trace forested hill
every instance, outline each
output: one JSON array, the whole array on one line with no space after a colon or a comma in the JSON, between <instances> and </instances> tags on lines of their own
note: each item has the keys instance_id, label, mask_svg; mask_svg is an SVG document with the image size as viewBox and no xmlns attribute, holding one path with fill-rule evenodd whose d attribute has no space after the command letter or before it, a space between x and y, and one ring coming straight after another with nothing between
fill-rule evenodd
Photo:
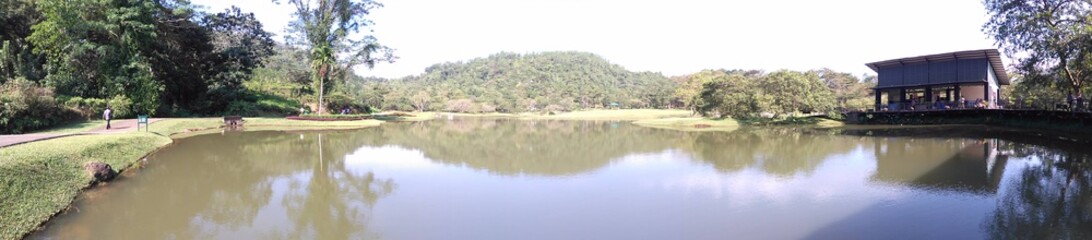
<instances>
[{"instance_id":1,"label":"forested hill","mask_svg":"<svg viewBox=\"0 0 1092 240\"><path fill-rule=\"evenodd\" d=\"M389 80L365 80L364 91L356 91L372 96L363 96L369 105L390 109L413 110L440 110L460 112L492 112L564 111L576 109L606 107L629 108L663 108L670 104L673 91L677 84L660 74L651 72L631 72L594 54L581 52L544 52L529 54L501 53L464 62L444 63L427 67L424 74Z\"/></svg>"}]
</instances>

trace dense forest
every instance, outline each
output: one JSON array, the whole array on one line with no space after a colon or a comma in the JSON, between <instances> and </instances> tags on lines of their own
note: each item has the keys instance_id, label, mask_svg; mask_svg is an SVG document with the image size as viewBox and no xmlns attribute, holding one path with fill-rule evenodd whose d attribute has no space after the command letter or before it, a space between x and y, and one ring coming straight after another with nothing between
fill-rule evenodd
<instances>
[{"instance_id":1,"label":"dense forest","mask_svg":"<svg viewBox=\"0 0 1092 240\"><path fill-rule=\"evenodd\" d=\"M0 124L6 132L17 132L51 125L74 118L91 118L107 106L114 108L117 117L131 117L136 114L183 116L225 112L235 104L249 102L250 98L240 86L271 52L274 42L253 15L234 8L217 13L200 12L186 1L114 1L10 0L0 5L0 80L2 84Z\"/></svg>"},{"instance_id":2,"label":"dense forest","mask_svg":"<svg viewBox=\"0 0 1092 240\"><path fill-rule=\"evenodd\" d=\"M429 66L423 74L397 79L365 79L357 85L362 89L353 92L363 93L362 98L370 100L366 104L387 109L429 111L474 112L505 112L566 111L591 108L663 108L672 107L671 93L677 84L659 73L645 72L631 72L594 54L579 52L546 52L531 54L498 53L485 58L474 59L466 62L445 63Z\"/></svg>"},{"instance_id":3,"label":"dense forest","mask_svg":"<svg viewBox=\"0 0 1092 240\"><path fill-rule=\"evenodd\" d=\"M393 79L352 77L332 83L331 94L326 97L329 108L376 109L410 111L438 111L471 113L514 112L551 113L584 109L672 108L686 109L716 117L757 117L757 113L780 115L809 112L824 113L841 110L857 110L871 106L871 89L875 81L874 77L859 78L850 74L824 69L803 72L784 70L767 74L760 70L707 70L692 74L668 78L655 72L631 72L592 53L580 52L543 52L526 54L500 53L467 61L436 64L426 68L422 74ZM248 83L248 87L258 92L307 101L309 91L304 70L291 62L303 53L282 49L265 67L256 69L255 79ZM768 99L769 103L759 103L746 114L730 114L726 105L740 104L720 101L726 91L756 99ZM730 87L723 84L729 75L742 77Z\"/></svg>"}]
</instances>

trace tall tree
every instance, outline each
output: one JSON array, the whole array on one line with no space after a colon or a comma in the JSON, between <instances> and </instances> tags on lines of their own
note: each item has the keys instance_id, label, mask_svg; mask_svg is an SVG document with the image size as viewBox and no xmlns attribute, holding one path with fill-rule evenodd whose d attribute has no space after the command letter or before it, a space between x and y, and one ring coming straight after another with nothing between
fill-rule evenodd
<instances>
[{"instance_id":1,"label":"tall tree","mask_svg":"<svg viewBox=\"0 0 1092 240\"><path fill-rule=\"evenodd\" d=\"M4 82L9 78L21 77L30 80L38 80L45 76L44 66L45 58L39 54L33 53L33 45L26 39L32 32L30 27L40 21L41 15L34 5L34 1L26 0L8 0L0 5L0 83Z\"/></svg>"},{"instance_id":2,"label":"tall tree","mask_svg":"<svg viewBox=\"0 0 1092 240\"><path fill-rule=\"evenodd\" d=\"M318 82L319 93L318 104L319 113L323 112L323 97L327 82L333 78L337 78L343 80L354 67L362 64L370 68L378 62L395 60L392 48L381 45L375 37L370 34L373 22L366 18L374 9L383 6L379 3L371 0L287 0L296 10L293 15L296 19L289 24L289 35L286 41L291 45L295 45L309 50L314 75L313 79Z\"/></svg>"},{"instance_id":3,"label":"tall tree","mask_svg":"<svg viewBox=\"0 0 1092 240\"><path fill-rule=\"evenodd\" d=\"M45 80L62 94L80 96L106 98L121 95L133 100L134 108L150 113L159 107L159 98L164 88L153 72L154 68L150 60L156 56L149 51L157 41L155 19L162 5L149 1L87 1L41 0L36 2L43 15L42 21L32 27L33 32L28 39L35 45L35 52L46 56L49 74Z\"/></svg>"},{"instance_id":4,"label":"tall tree","mask_svg":"<svg viewBox=\"0 0 1092 240\"><path fill-rule=\"evenodd\" d=\"M254 17L253 13L243 13L238 7L234 6L223 12L205 16L202 20L202 24L209 32L212 50L207 59L208 75L204 77L209 88L209 100L213 111L224 110L229 102L236 101L243 97L246 92L242 85L245 80L250 79L254 69L263 66L266 58L273 54L273 48L275 44L270 34L264 30L261 23Z\"/></svg>"},{"instance_id":5,"label":"tall tree","mask_svg":"<svg viewBox=\"0 0 1092 240\"><path fill-rule=\"evenodd\" d=\"M1092 16L1092 1L1084 0L1039 0L1035 1L1019 0L984 0L985 6L991 18L984 26L984 30L993 36L1003 47L1010 56L1027 56L1019 60L1018 69L1028 80L1037 79L1050 81L1055 80L1066 81L1072 93L1080 94L1082 88L1092 77L1092 39L1090 20Z\"/></svg>"}]
</instances>

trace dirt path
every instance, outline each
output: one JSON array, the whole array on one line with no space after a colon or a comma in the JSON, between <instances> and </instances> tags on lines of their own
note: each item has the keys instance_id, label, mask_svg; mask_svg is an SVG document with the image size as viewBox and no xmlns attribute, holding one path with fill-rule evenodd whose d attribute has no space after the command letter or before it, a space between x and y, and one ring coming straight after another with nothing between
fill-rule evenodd
<instances>
[{"instance_id":1,"label":"dirt path","mask_svg":"<svg viewBox=\"0 0 1092 240\"><path fill-rule=\"evenodd\" d=\"M104 127L78 133L38 133L26 134L0 135L0 148L19 144L56 138L87 134L111 134L137 131L137 119L124 119L111 122L111 129L108 130ZM151 118L148 123L153 123L163 119L157 118Z\"/></svg>"},{"instance_id":2,"label":"dirt path","mask_svg":"<svg viewBox=\"0 0 1092 240\"><path fill-rule=\"evenodd\" d=\"M76 135L76 133L68 133L66 134L28 134L6 135L0 135L0 148L12 145L43 140L45 140L59 137L63 137L72 135Z\"/></svg>"},{"instance_id":3,"label":"dirt path","mask_svg":"<svg viewBox=\"0 0 1092 240\"><path fill-rule=\"evenodd\" d=\"M116 133L136 131L137 129L137 123L136 119L126 119L122 120L116 121L111 121L111 129L105 129L105 127L95 129L84 132L84 133L95 134L101 134ZM161 118L149 118L149 124L162 120Z\"/></svg>"}]
</instances>

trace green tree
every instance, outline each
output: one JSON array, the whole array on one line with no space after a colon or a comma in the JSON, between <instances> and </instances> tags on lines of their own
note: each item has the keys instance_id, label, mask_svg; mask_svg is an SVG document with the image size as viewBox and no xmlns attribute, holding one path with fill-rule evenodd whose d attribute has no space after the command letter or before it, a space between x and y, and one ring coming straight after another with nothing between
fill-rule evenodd
<instances>
[{"instance_id":1,"label":"green tree","mask_svg":"<svg viewBox=\"0 0 1092 240\"><path fill-rule=\"evenodd\" d=\"M43 15L42 21L32 27L33 32L28 38L35 46L35 52L46 56L49 73L46 80L63 94L107 98L117 95L124 95L133 100L135 107L143 112L151 112L159 107L159 97L164 89L163 84L155 80L150 58L154 56L148 51L156 42L155 18L161 6L151 1L84 1L42 0L36 2Z\"/></svg>"},{"instance_id":2,"label":"green tree","mask_svg":"<svg viewBox=\"0 0 1092 240\"><path fill-rule=\"evenodd\" d=\"M1092 75L1092 57L1089 53L1092 49L1092 26L1089 21L1092 14L1092 3L1084 0L1046 0L1036 1L1014 0L985 0L984 4L990 16L989 20L984 26L984 30L998 41L1010 56L1027 56L1018 60L1017 69L1030 81L1065 81L1072 93L1079 94Z\"/></svg>"},{"instance_id":3,"label":"green tree","mask_svg":"<svg viewBox=\"0 0 1092 240\"><path fill-rule=\"evenodd\" d=\"M44 64L46 59L39 54L33 53L33 45L26 39L31 33L31 27L41 20L41 14L34 6L34 2L27 0L10 0L0 5L0 85L8 79L22 78L37 81L45 76Z\"/></svg>"},{"instance_id":4,"label":"green tree","mask_svg":"<svg viewBox=\"0 0 1092 240\"><path fill-rule=\"evenodd\" d=\"M818 75L820 79L832 92L835 99L836 107L842 110L856 110L868 108L871 104L873 92L871 88L875 87L874 81L868 81L868 79L862 80L848 73L837 72L828 68L812 71Z\"/></svg>"},{"instance_id":5,"label":"green tree","mask_svg":"<svg viewBox=\"0 0 1092 240\"><path fill-rule=\"evenodd\" d=\"M294 21L290 22L288 40L289 44L309 49L314 81L318 81L319 95L319 113L323 112L322 99L327 80L332 77L344 80L355 66L363 64L370 68L380 61L394 61L393 50L380 44L374 36L367 34L373 22L366 18L371 11L383 5L371 0L288 0L287 2L295 7Z\"/></svg>"},{"instance_id":6,"label":"green tree","mask_svg":"<svg viewBox=\"0 0 1092 240\"><path fill-rule=\"evenodd\" d=\"M788 114L800 112L825 112L833 110L835 101L831 90L820 81L818 75L813 72L802 72L783 70L771 73L764 76L759 80L763 89L776 100L772 110L776 114Z\"/></svg>"},{"instance_id":7,"label":"green tree","mask_svg":"<svg viewBox=\"0 0 1092 240\"><path fill-rule=\"evenodd\" d=\"M230 102L245 100L247 93L243 85L244 81L250 79L254 69L263 66L266 58L273 54L274 43L270 34L264 30L261 23L256 19L252 13L244 13L237 7L233 6L223 12L207 15L202 19L201 23L208 31L210 38L211 50L207 57L203 59L209 67L208 74L204 80L208 87L210 111L224 111Z\"/></svg>"},{"instance_id":8,"label":"green tree","mask_svg":"<svg viewBox=\"0 0 1092 240\"><path fill-rule=\"evenodd\" d=\"M718 71L717 74L710 75L708 79L703 85L701 92L694 100L696 111L704 116L729 117L739 119L756 117L761 113L769 111L773 105L774 101L773 97L766 92L753 77L749 77L740 73L726 74Z\"/></svg>"}]
</instances>

